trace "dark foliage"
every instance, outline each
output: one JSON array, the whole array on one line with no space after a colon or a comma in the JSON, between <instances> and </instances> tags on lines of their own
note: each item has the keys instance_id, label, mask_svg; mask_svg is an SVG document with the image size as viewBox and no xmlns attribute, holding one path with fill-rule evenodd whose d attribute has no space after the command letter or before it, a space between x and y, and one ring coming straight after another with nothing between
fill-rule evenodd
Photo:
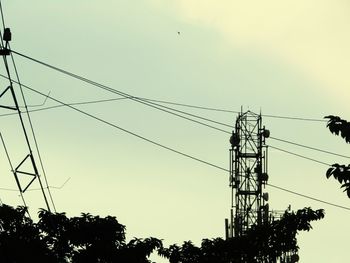
<instances>
[{"instance_id":1,"label":"dark foliage","mask_svg":"<svg viewBox=\"0 0 350 263\"><path fill-rule=\"evenodd\" d=\"M326 116L323 118L329 119L327 125L327 126L332 134L341 135L342 138L348 143L350 143L350 124L348 121L344 120L337 116L329 115L330 116Z\"/></svg>"},{"instance_id":2,"label":"dark foliage","mask_svg":"<svg viewBox=\"0 0 350 263\"><path fill-rule=\"evenodd\" d=\"M324 216L324 210L318 210L315 211L310 208L305 208L294 212L290 212L286 211L282 217L278 220L273 221L268 224L260 226L256 226L250 229L245 236L236 237L226 240L219 238L210 240L205 238L202 242L201 247L197 247L190 242L184 242L182 246L172 245L167 248L158 249L160 255L169 259L170 263L201 263L254 262L275 262L276 258L281 256L284 252L291 251L298 252L296 236L299 231L308 231L312 228L310 222L316 220L321 220Z\"/></svg>"},{"instance_id":3,"label":"dark foliage","mask_svg":"<svg viewBox=\"0 0 350 263\"><path fill-rule=\"evenodd\" d=\"M347 194L350 199L350 165L340 165L336 163L337 164L334 164L328 169L326 173L326 177L329 178L332 176L340 183L342 184L341 188L346 188L344 189L344 193L346 191Z\"/></svg>"},{"instance_id":4,"label":"dark foliage","mask_svg":"<svg viewBox=\"0 0 350 263\"><path fill-rule=\"evenodd\" d=\"M68 218L64 213L51 213L45 210L39 210L39 222L35 223L26 216L26 207L21 207L15 208L5 205L0 205L0 262L48 262L52 263L59 262L82 262L86 263L93 262L150 263L148 257L154 250L162 247L162 241L155 238L134 239L127 243L125 241L125 226L119 223L115 217L108 216L103 218L98 216L93 216L89 214L83 214L79 217Z\"/></svg>"},{"instance_id":5,"label":"dark foliage","mask_svg":"<svg viewBox=\"0 0 350 263\"><path fill-rule=\"evenodd\" d=\"M13 207L5 205L0 205L0 254L1 262L28 262L28 259L36 259L37 262L53 262L53 255L42 239L39 230L30 218L26 217L26 208L21 206L20 206L15 209Z\"/></svg>"},{"instance_id":6,"label":"dark foliage","mask_svg":"<svg viewBox=\"0 0 350 263\"><path fill-rule=\"evenodd\" d=\"M311 227L310 222L324 217L324 210L314 210L306 208L293 212L287 212L278 220L274 220L268 224L251 228L245 236L224 240L220 238L212 239L203 239L201 247L197 247L190 241L184 242L182 246L174 245L164 249L161 240L154 238L139 239L134 237L129 243L125 242L125 226L120 224L115 217L109 216L105 217L93 216L89 214L83 214L79 217L68 218L64 213L51 213L45 210L39 210L39 222L35 223L26 216L26 207L15 208L5 205L0 205L0 262L18 263L23 262L63 262L91 263L90 262L150 263L148 257L154 251L158 251L159 255L168 258L171 263L217 263L240 262L272 262L285 251L298 251L296 236L298 231L309 231Z\"/></svg>"},{"instance_id":7,"label":"dark foliage","mask_svg":"<svg viewBox=\"0 0 350 263\"><path fill-rule=\"evenodd\" d=\"M344 188L344 192L346 191L348 197L350 198L350 164L348 165L342 165L335 163L337 164L334 164L327 170L326 175L327 179L331 177L332 175L342 186L340 187ZM327 125L332 134L340 135L347 143L350 143L350 124L348 121L344 120L337 116L330 115L325 117L325 118L329 119Z\"/></svg>"}]
</instances>

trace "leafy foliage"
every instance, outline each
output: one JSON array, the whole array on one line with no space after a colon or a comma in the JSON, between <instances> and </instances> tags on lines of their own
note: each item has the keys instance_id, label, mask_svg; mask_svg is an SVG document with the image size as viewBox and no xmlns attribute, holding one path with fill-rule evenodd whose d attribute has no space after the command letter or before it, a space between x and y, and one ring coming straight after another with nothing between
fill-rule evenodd
<instances>
[{"instance_id":1,"label":"leafy foliage","mask_svg":"<svg viewBox=\"0 0 350 263\"><path fill-rule=\"evenodd\" d=\"M341 165L337 163L335 164L334 164L327 170L326 175L327 179L331 177L332 175L342 186L340 187L345 188L343 192L346 192L348 197L350 198L350 164L348 165ZM350 124L348 121L344 120L337 116L330 115L325 117L323 117L329 119L327 125L327 126L332 134L340 135L347 143L350 143Z\"/></svg>"},{"instance_id":2,"label":"leafy foliage","mask_svg":"<svg viewBox=\"0 0 350 263\"><path fill-rule=\"evenodd\" d=\"M324 218L324 212L322 209L314 211L310 208L305 208L294 212L286 211L280 219L264 225L252 227L245 236L236 237L226 240L220 238L216 238L211 240L207 239L203 239L201 247L197 247L190 242L184 242L182 246L172 245L167 248L159 249L159 254L164 257L168 258L170 263L210 263L214 262L218 263L237 262L275 262L276 258L281 256L284 252L291 251L298 252L296 236L299 231L308 231L312 228L310 222Z\"/></svg>"},{"instance_id":3,"label":"leafy foliage","mask_svg":"<svg viewBox=\"0 0 350 263\"><path fill-rule=\"evenodd\" d=\"M39 210L39 223L35 223L26 216L26 207L15 208L5 205L0 205L0 262L16 263L21 262L63 262L85 263L100 262L107 263L111 262L132 263L150 263L148 258L153 251L158 251L159 255L169 259L170 263L203 263L254 262L272 262L285 251L298 251L296 237L297 231L309 231L311 227L310 222L324 217L324 211L306 208L293 212L287 212L278 220L274 220L268 224L251 228L245 236L224 240L220 238L211 239L203 239L200 247L195 246L191 241L184 242L182 246L174 245L164 248L161 240L152 237L144 239L135 238L127 243L125 239L125 226L119 223L115 217L110 216L104 217L94 216L90 214L83 214L79 217L68 218L65 213L52 213L45 210Z\"/></svg>"},{"instance_id":4,"label":"leafy foliage","mask_svg":"<svg viewBox=\"0 0 350 263\"><path fill-rule=\"evenodd\" d=\"M348 121L344 120L337 116L329 115L330 116L326 116L323 118L329 119L327 125L327 126L332 134L341 135L342 138L348 143L350 143L350 124Z\"/></svg>"},{"instance_id":5,"label":"leafy foliage","mask_svg":"<svg viewBox=\"0 0 350 263\"><path fill-rule=\"evenodd\" d=\"M26 216L26 207L21 207L15 208L5 205L0 205L0 262L7 262L82 262L86 263L93 262L119 262L142 263L150 263L148 257L154 250L162 247L162 241L155 238L134 239L127 243L125 241L125 226L119 223L115 217L109 216L103 218L98 216L93 216L89 214L83 214L79 217L68 218L64 213L52 213L45 210L39 210L39 222L35 223Z\"/></svg>"},{"instance_id":6,"label":"leafy foliage","mask_svg":"<svg viewBox=\"0 0 350 263\"><path fill-rule=\"evenodd\" d=\"M26 217L27 208L20 206L15 209L13 207L6 205L0 205L0 262L30 262L30 259L34 259L38 262L53 262L53 255L42 239L39 230L30 218Z\"/></svg>"},{"instance_id":7,"label":"leafy foliage","mask_svg":"<svg viewBox=\"0 0 350 263\"><path fill-rule=\"evenodd\" d=\"M346 191L349 198L350 198L350 164L346 166L347 165L340 165L336 163L337 164L334 164L327 170L326 175L327 179L331 177L332 175L342 186L340 187L345 188L344 191L345 192Z\"/></svg>"}]
</instances>

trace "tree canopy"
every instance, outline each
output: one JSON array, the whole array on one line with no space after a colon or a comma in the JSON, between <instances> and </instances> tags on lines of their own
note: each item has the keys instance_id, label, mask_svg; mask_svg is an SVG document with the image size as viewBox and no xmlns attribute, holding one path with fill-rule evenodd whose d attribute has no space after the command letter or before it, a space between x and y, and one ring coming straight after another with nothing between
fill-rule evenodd
<instances>
[{"instance_id":1,"label":"tree canopy","mask_svg":"<svg viewBox=\"0 0 350 263\"><path fill-rule=\"evenodd\" d=\"M76 217L68 218L65 213L52 213L45 210L39 210L39 223L34 223L26 214L27 208L21 206L14 208L4 204L0 206L0 261L3 262L70 262L85 263L94 262L119 262L142 263L149 263L148 256L156 249L162 246L161 240L154 238L139 239L135 238L128 242L125 239L125 226L119 223L115 217L109 216L105 217L93 216L87 213L83 213L80 217Z\"/></svg>"},{"instance_id":2,"label":"tree canopy","mask_svg":"<svg viewBox=\"0 0 350 263\"><path fill-rule=\"evenodd\" d=\"M295 212L291 211L286 211L281 218L264 225L252 227L244 236L234 237L227 240L220 238L216 238L211 240L207 239L202 239L201 247L197 247L190 241L184 242L181 247L175 244L159 250L160 254L169 259L170 263L214 263L257 262L274 262L285 253L289 252L297 253L298 248L296 236L299 231L308 231L312 228L310 222L316 220L321 220L324 216L324 212L322 209L314 211L310 208L304 208Z\"/></svg>"},{"instance_id":3,"label":"tree canopy","mask_svg":"<svg viewBox=\"0 0 350 263\"><path fill-rule=\"evenodd\" d=\"M101 217L85 213L78 217L67 217L65 213L52 213L45 210L39 210L39 220L36 224L26 214L27 208L20 206L16 208L3 204L0 208L0 261L12 263L27 262L82 262L86 263L93 262L150 263L149 256L154 251L168 259L170 263L205 263L252 262L272 262L284 252L298 252L296 236L298 231L309 231L311 227L310 222L324 217L324 210L315 211L310 208L301 209L295 212L287 210L280 219L274 220L265 225L252 227L245 236L232 238L227 240L221 238L203 239L200 247L195 246L191 241L184 242L181 246L174 244L164 248L161 240L153 237L143 239L135 238L126 243L125 226L119 223L114 216Z\"/></svg>"}]
</instances>

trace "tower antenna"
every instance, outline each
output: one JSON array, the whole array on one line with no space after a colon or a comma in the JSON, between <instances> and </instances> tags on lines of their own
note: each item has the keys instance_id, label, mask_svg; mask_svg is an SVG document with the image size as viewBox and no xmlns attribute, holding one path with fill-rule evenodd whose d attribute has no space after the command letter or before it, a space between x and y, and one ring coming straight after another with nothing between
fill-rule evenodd
<instances>
[{"instance_id":1,"label":"tower antenna","mask_svg":"<svg viewBox=\"0 0 350 263\"><path fill-rule=\"evenodd\" d=\"M267 166L267 147L264 140L269 137L270 132L263 127L261 114L256 114L250 111L244 113L240 112L236 121L235 128L230 139L231 146L230 153L230 186L232 190L231 211L230 227L228 233L228 237L241 236L245 235L248 229L255 225L261 225L268 222L268 194L263 192L268 179Z\"/></svg>"}]
</instances>

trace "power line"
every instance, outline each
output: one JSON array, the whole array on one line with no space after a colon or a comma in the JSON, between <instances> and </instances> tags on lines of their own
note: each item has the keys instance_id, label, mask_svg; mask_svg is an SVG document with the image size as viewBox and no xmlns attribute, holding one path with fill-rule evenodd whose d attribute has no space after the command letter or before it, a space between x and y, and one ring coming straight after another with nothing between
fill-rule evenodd
<instances>
[{"instance_id":1,"label":"power line","mask_svg":"<svg viewBox=\"0 0 350 263\"><path fill-rule=\"evenodd\" d=\"M293 142L287 140L274 137L273 137L272 136L268 138L275 140L290 144L309 149L332 155L338 156L346 158L350 158L350 157L344 155L313 147ZM29 111L31 112L40 111L50 109L61 107L69 105L79 105L95 103L111 101L116 100L126 99L130 99L131 95L130 97L125 97L108 99L91 101L83 102L71 103L64 105L63 104L42 108ZM211 122L229 127L231 127L231 125L219 122L213 120L189 113L183 111L179 111L180 113L189 115L197 118L204 119ZM232 133L203 123L199 122L201 124L225 133L227 134L231 134ZM319 161L303 156L297 154L291 153L293 155L314 161L319 162ZM160 101L146 98L137 97L133 96L134 99L140 99L150 101ZM184 117L186 120L198 122L190 118ZM165 107L169 110L172 110L177 111L177 110L169 107ZM0 115L0 116L11 115L9 114L3 114L5 115ZM2 77L6 78L7 77L0 74ZM180 116L176 114L179 118L184 116ZM290 153L288 151L280 149L281 150ZM162 108L162 105L158 105L161 106ZM46 98L47 100L47 95Z\"/></svg>"},{"instance_id":2,"label":"power line","mask_svg":"<svg viewBox=\"0 0 350 263\"><path fill-rule=\"evenodd\" d=\"M46 97L43 101L43 102L39 104L27 105L28 108L40 107L45 105L48 98ZM48 96L51 92L50 90L48 93ZM24 106L19 106L22 107Z\"/></svg>"},{"instance_id":3,"label":"power line","mask_svg":"<svg viewBox=\"0 0 350 263\"><path fill-rule=\"evenodd\" d=\"M158 100L151 100L133 96L129 94L125 93L83 77L59 68L33 58L15 51L11 51L16 54L57 71L90 84L108 91L119 95L132 100L146 105L165 112L176 116L219 131L227 134L231 134L231 132L209 125L200 121L195 120L178 114L179 113L191 116L197 118L207 121L226 126L232 128L232 125L230 125L212 120L196 115L182 111L177 110L172 108L163 106L151 101L156 101L162 103L169 103L177 105L183 105L190 106L191 105ZM347 156L333 153L329 151L323 150L317 148L304 145L273 137L271 138L273 139L292 144L302 147L318 151L325 153L343 157L350 158ZM315 119L311 119L292 117L287 117L272 115L262 115L268 117L278 117L290 119L306 120L313 121L318 121ZM197 108L199 106L192 106ZM172 112L171 111L179 112L177 113ZM320 120L324 122L326 120Z\"/></svg>"},{"instance_id":4,"label":"power line","mask_svg":"<svg viewBox=\"0 0 350 263\"><path fill-rule=\"evenodd\" d=\"M301 144L278 138L270 136L269 139L271 139L279 141L293 145L309 149L316 151L318 151L324 153L341 157L346 158L350 158L350 156L348 156L332 152L309 146Z\"/></svg>"},{"instance_id":5,"label":"power line","mask_svg":"<svg viewBox=\"0 0 350 263\"><path fill-rule=\"evenodd\" d=\"M152 101L160 103L168 104L186 107L205 110L221 112L232 113L240 113L240 111L225 109L209 107L193 105L175 102L160 100L151 99L143 98L146 100ZM327 120L322 119L310 118L296 117L286 116L282 116L265 114L261 114L263 117L274 118L303 121L320 122L327 122Z\"/></svg>"},{"instance_id":6,"label":"power line","mask_svg":"<svg viewBox=\"0 0 350 263\"><path fill-rule=\"evenodd\" d=\"M156 109L173 115L196 123L225 133L231 133L211 125L204 123L200 121L189 118L179 114L178 112L198 118L206 120L205 118L193 115L194 114L185 113L175 109L171 109L170 112L168 107L163 106L156 103L147 101L142 99L120 91L99 83L70 72L51 65L46 63L16 52L12 51L13 53L18 54L47 67L48 67L61 73L77 79L84 82L102 89L121 96L131 100L145 105Z\"/></svg>"},{"instance_id":7,"label":"power line","mask_svg":"<svg viewBox=\"0 0 350 263\"><path fill-rule=\"evenodd\" d=\"M346 158L350 158L349 156L344 155L332 152L314 147L309 146L302 144L297 143L287 140L274 137L270 136L269 138L275 140L290 144L320 152L328 154ZM98 100L82 102L71 103L67 103L67 105L80 105L96 103L112 101L124 99L129 99L129 97L120 97L122 98L117 98ZM184 114L185 114L198 118L204 119L207 121L213 122L214 123L223 125L232 128L231 125L216 121L196 115L182 111L178 111ZM32 110L30 110L30 112L34 112L61 107L67 106L65 105L59 104L61 105L56 105L38 109ZM223 132L227 134L231 134L231 132L226 131L209 125L210 128L213 128L221 132ZM135 98L150 101L160 101L147 98L135 97L136 96L132 97ZM9 113L11 114L6 114L0 115L0 117L3 116L11 115L14 113ZM172 108L168 107L167 108L167 109L176 111L177 110ZM187 118L185 118L186 120L193 121L193 119ZM0 76L5 78L7 77L1 74L0 75ZM207 126L206 124L203 125ZM47 100L47 95L46 98Z\"/></svg>"},{"instance_id":8,"label":"power line","mask_svg":"<svg viewBox=\"0 0 350 263\"><path fill-rule=\"evenodd\" d=\"M123 97L119 98L117 98L105 99L89 101L77 102L67 103L67 105L72 105L70 106L79 105L83 105L100 103L107 102L122 100L123 100L127 99ZM58 104L56 105L45 107L28 110L30 113L33 112L45 111L46 110L64 107L66 107L67 106L62 104ZM8 116L17 115L17 113L6 113L4 114L0 114L0 117L3 117ZM27 107L35 107L42 106L44 103L41 104L29 106ZM0 73L0 77L6 78L7 80L7 77L1 74ZM28 86L22 83L22 86L26 88L28 88ZM16 83L18 82L14 81L12 82ZM47 100L47 95L46 98Z\"/></svg>"},{"instance_id":9,"label":"power line","mask_svg":"<svg viewBox=\"0 0 350 263\"><path fill-rule=\"evenodd\" d=\"M68 182L71 178L70 176L69 178L67 178L65 182L60 186L50 186L50 188L57 189L62 189ZM17 192L22 192L17 189L9 188L0 188L0 190L6 191ZM39 191L42 189L40 188L33 188L31 189L26 190L28 191ZM47 189L47 187L44 187L44 189ZM1 133L0 135L1 137Z\"/></svg>"},{"instance_id":10,"label":"power line","mask_svg":"<svg viewBox=\"0 0 350 263\"><path fill-rule=\"evenodd\" d=\"M303 121L314 122L327 122L327 120L322 119L310 118L296 117L286 116L272 115L262 114L262 116L272 118L284 119L291 120Z\"/></svg>"},{"instance_id":11,"label":"power line","mask_svg":"<svg viewBox=\"0 0 350 263\"><path fill-rule=\"evenodd\" d=\"M22 192L17 189L7 188L2 188L1 186L0 190L7 191L16 192L20 192L20 193ZM25 207L26 205L25 201L23 201L23 199L22 200L24 204Z\"/></svg>"},{"instance_id":12,"label":"power line","mask_svg":"<svg viewBox=\"0 0 350 263\"><path fill-rule=\"evenodd\" d=\"M4 16L2 6L1 0L0 2L0 6L1 18L3 27L5 30L5 25Z\"/></svg>"},{"instance_id":13,"label":"power line","mask_svg":"<svg viewBox=\"0 0 350 263\"><path fill-rule=\"evenodd\" d=\"M51 188L58 189L62 189L68 182L71 178L70 176L69 178L67 178L65 182L60 186L56 187L58 186L51 186Z\"/></svg>"},{"instance_id":14,"label":"power line","mask_svg":"<svg viewBox=\"0 0 350 263\"><path fill-rule=\"evenodd\" d=\"M226 169L219 166L206 161L200 159L191 155L184 153L180 151L164 145L140 135L123 128L112 123L102 119L89 113L70 105L63 102L50 96L48 96L48 98L56 102L66 106L82 114L94 119L107 125L120 130L126 133L152 144L173 152L186 157L194 160L208 165L221 170L228 172L229 170ZM47 96L42 93L27 86L28 89L43 96Z\"/></svg>"},{"instance_id":15,"label":"power line","mask_svg":"<svg viewBox=\"0 0 350 263\"><path fill-rule=\"evenodd\" d=\"M324 153L341 157L346 158L350 158L350 156L348 156L332 152L318 148L313 147L297 143L291 141L270 136L269 139L271 139L279 141L297 146L305 148ZM113 101L123 99L127 99L125 98L117 98L115 99L111 99L99 100L83 102L74 103L70 103L67 105L81 105L93 103L98 103L108 101ZM49 107L32 110L29 112L34 112L39 111L56 108L60 107L64 107L66 105L54 105L56 106L51 106ZM231 134L231 133L227 131L223 131L226 132L224 133ZM208 121L212 121L213 120L207 119ZM226 126L230 126L231 125L225 124ZM0 115L0 117L3 116L5 115ZM150 99L145 99L148 100ZM1 77L1 73L0 75Z\"/></svg>"},{"instance_id":16,"label":"power line","mask_svg":"<svg viewBox=\"0 0 350 263\"><path fill-rule=\"evenodd\" d=\"M123 97L121 98L105 99L99 100L87 101L83 102L79 102L67 103L67 105L61 105L63 104L44 107L42 108L29 110L29 112L35 112L47 110L57 108L64 107L68 105L74 106L75 105L83 105L99 103L104 102L115 101L125 99L129 99L127 98ZM214 120L211 120L207 118L204 118L200 116L189 113L188 113L181 111L184 114L190 115L197 118L205 119L206 121L231 127L232 128L230 125L218 122ZM227 134L231 134L231 132L200 122L198 122L202 125L219 131ZM194 119L184 117L180 115L177 116L183 118L192 122L198 123L197 121L193 120ZM14 113L10 113L6 114L1 114L0 117L9 116L14 115ZM172 110L177 111L176 109L169 108L169 110ZM4 75L0 74L1 78L2 77Z\"/></svg>"},{"instance_id":17,"label":"power line","mask_svg":"<svg viewBox=\"0 0 350 263\"><path fill-rule=\"evenodd\" d=\"M268 147L275 149L279 151L287 153L291 155L292 155L308 160L321 164L328 166L332 166L329 164L312 158L306 157L306 156L291 152L274 146L268 145Z\"/></svg>"},{"instance_id":18,"label":"power line","mask_svg":"<svg viewBox=\"0 0 350 263\"><path fill-rule=\"evenodd\" d=\"M162 100L158 100L154 99L142 98L149 101L151 101L166 104L179 106L198 109L204 110L221 112L232 113L240 113L240 111L231 110L227 109L223 109L217 108L209 107L194 105L187 104L175 102L168 101Z\"/></svg>"},{"instance_id":19,"label":"power line","mask_svg":"<svg viewBox=\"0 0 350 263\"><path fill-rule=\"evenodd\" d=\"M229 170L209 162L177 150L154 141L130 131L116 125L93 115L77 108L67 104L61 101L50 96L48 98L56 102L64 105L82 114L94 119L107 125L122 131L128 134L150 143L157 146L170 151L191 159L196 161L226 172L229 172ZM335 205L329 202L325 201L295 192L295 194L300 196L306 198L317 201L340 208L350 210L350 208L343 207L338 205ZM294 193L293 191L277 186L269 184L271 186L290 193ZM43 96L47 96L46 95L38 91L28 87L26 87L30 90L34 92Z\"/></svg>"},{"instance_id":20,"label":"power line","mask_svg":"<svg viewBox=\"0 0 350 263\"><path fill-rule=\"evenodd\" d=\"M292 191L278 186L267 183L268 186L284 191L296 195L309 199L322 203L332 206L347 210L350 210L350 208L348 207L343 206L333 203L316 198L306 195L298 193L299 192Z\"/></svg>"},{"instance_id":21,"label":"power line","mask_svg":"<svg viewBox=\"0 0 350 263\"><path fill-rule=\"evenodd\" d=\"M145 103L145 101L140 98L136 97L130 95L116 90L99 83L93 81L77 75L73 73L60 69L56 67L40 61L22 54L15 51L11 51L16 54L58 71L62 73L78 79L85 82L103 89L122 96L125 98L130 99L155 108L164 111L164 110L154 106L154 105L161 106L155 103L149 104ZM226 169L218 166L191 156L155 142L144 137L124 129L111 123L104 120L86 112L80 110L67 104L64 105L67 106L95 119L105 123L118 129L128 133L158 146L190 158L225 171L229 171ZM329 164L310 158L297 154L287 151L273 146L269 146L272 148L306 159L323 164L329 166ZM324 122L324 120L312 119L301 118L280 116L272 115L264 115L262 116L270 117L290 119L300 120L315 121L320 121ZM177 115L172 112L165 111L174 115L200 123L200 122L190 119L186 117ZM228 134L228 132L217 128L212 126L209 126L205 124L205 126L220 130ZM48 97L58 102L59 101L50 97ZM316 147L312 149L317 150ZM30 90L34 91L33 89ZM43 95L42 93L39 94Z\"/></svg>"},{"instance_id":22,"label":"power line","mask_svg":"<svg viewBox=\"0 0 350 263\"><path fill-rule=\"evenodd\" d=\"M22 57L42 65L62 73L90 84L102 88L111 92L116 93L122 96L127 97L132 100L141 99L120 91L118 91L112 88L97 82L91 80L73 73L62 69L39 60L16 51L12 50L10 51ZM156 100L148 100L155 102L171 104L176 105L201 109L217 111L234 113L238 113L238 111L227 110L223 109L214 108L198 106L191 105L166 101ZM261 116L263 116L272 118L276 118L294 120L306 121L319 122L326 122L326 120L322 119L309 118L295 117L286 116L270 115L265 114Z\"/></svg>"}]
</instances>

